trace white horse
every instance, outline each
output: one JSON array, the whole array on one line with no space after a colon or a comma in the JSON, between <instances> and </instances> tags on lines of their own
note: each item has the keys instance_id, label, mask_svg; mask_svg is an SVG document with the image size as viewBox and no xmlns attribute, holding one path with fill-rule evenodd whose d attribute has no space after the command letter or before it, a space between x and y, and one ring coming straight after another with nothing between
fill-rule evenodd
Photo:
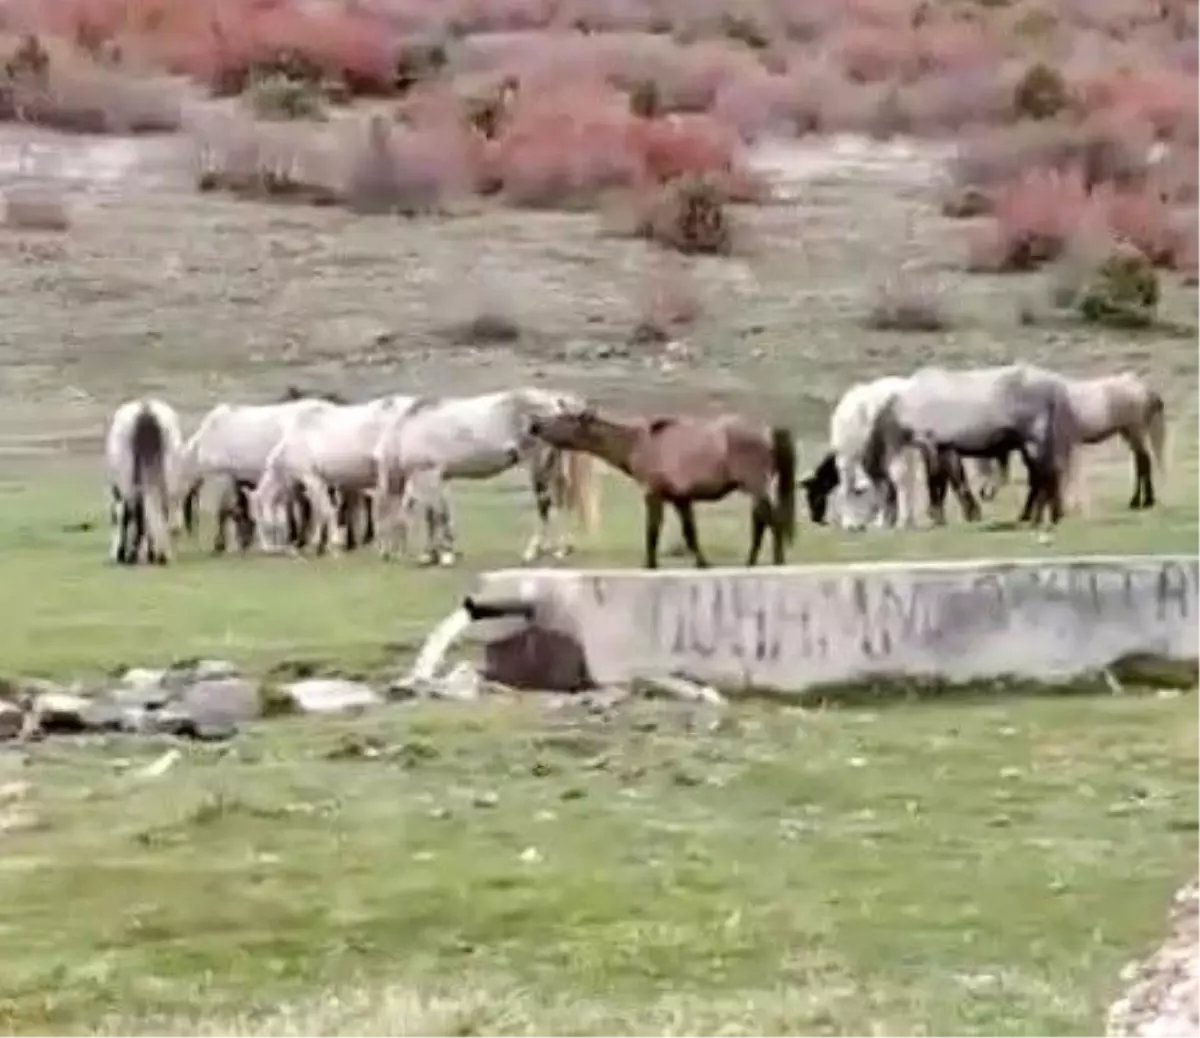
<instances>
[{"instance_id":1,"label":"white horse","mask_svg":"<svg viewBox=\"0 0 1200 1038\"><path fill-rule=\"evenodd\" d=\"M148 397L123 403L114 414L107 433L105 454L112 500L110 516L114 528L110 552L113 561L124 564L136 564L141 546L145 544L147 561L164 566L170 559L171 549L170 538L182 436L178 414L168 403Z\"/></svg>"},{"instance_id":2,"label":"white horse","mask_svg":"<svg viewBox=\"0 0 1200 1038\"><path fill-rule=\"evenodd\" d=\"M266 553L282 550L287 518L286 510L293 487L301 486L311 506L318 552L323 552L327 546L340 547L340 535L331 490L362 493L374 490L378 482L377 448L388 424L408 412L417 401L413 396L393 395L362 403L311 409L294 415L265 459L257 485L250 497L252 514L258 528L261 546Z\"/></svg>"},{"instance_id":3,"label":"white horse","mask_svg":"<svg viewBox=\"0 0 1200 1038\"><path fill-rule=\"evenodd\" d=\"M184 523L189 532L194 531L196 523L196 506L203 483L211 477L224 477L227 481L256 485L262 474L269 454L279 441L289 423L301 415L332 409L339 405L317 398L305 398L263 405L238 405L221 403L212 408L202 420L196 431L183 446L180 460ZM223 529L218 536L223 542ZM227 518L222 512L221 523Z\"/></svg>"},{"instance_id":4,"label":"white horse","mask_svg":"<svg viewBox=\"0 0 1200 1038\"><path fill-rule=\"evenodd\" d=\"M829 452L811 475L800 482L807 492L810 514L815 522L824 522L830 497L835 499L840 526L846 530L864 529L874 517L877 526L883 526L888 518L863 468L862 460L866 443L877 416L884 406L907 386L909 379L900 377L887 376L854 385L840 399L830 418ZM916 450L904 449L892 461L894 482L898 489L897 520L908 527L915 523L914 510L916 464L918 457Z\"/></svg>"},{"instance_id":5,"label":"white horse","mask_svg":"<svg viewBox=\"0 0 1200 1038\"><path fill-rule=\"evenodd\" d=\"M1134 510L1153 507L1156 499L1153 476L1155 467L1161 480L1165 476L1166 414L1162 396L1136 373L1125 372L1089 378L1063 377L1083 445L1096 445L1118 434L1127 443L1134 458L1134 490L1128 506ZM990 500L1009 479L1008 458L1000 460L980 459L974 464L982 480L980 494L984 500ZM1073 510L1085 511L1088 496L1081 469L1077 466L1068 493Z\"/></svg>"},{"instance_id":6,"label":"white horse","mask_svg":"<svg viewBox=\"0 0 1200 1038\"><path fill-rule=\"evenodd\" d=\"M537 525L522 555L527 563L543 555L557 527L553 555L561 559L573 549L561 519L561 513L573 509L586 533L596 526L599 502L591 456L576 452L560 452L530 435L531 420L584 409L587 402L573 394L529 387L475 396L423 400L389 424L377 448L376 531L382 557L391 558L398 545L406 551L407 526L417 505L424 505L429 522L429 544L425 559L449 566L455 561L454 540L442 483L448 479L489 479L521 464L529 471L537 510Z\"/></svg>"}]
</instances>

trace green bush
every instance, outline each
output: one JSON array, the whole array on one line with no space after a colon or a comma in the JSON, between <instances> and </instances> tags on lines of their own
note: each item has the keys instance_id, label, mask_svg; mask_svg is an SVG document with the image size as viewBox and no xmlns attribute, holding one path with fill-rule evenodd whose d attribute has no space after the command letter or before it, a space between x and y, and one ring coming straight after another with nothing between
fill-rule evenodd
<instances>
[{"instance_id":1,"label":"green bush","mask_svg":"<svg viewBox=\"0 0 1200 1038\"><path fill-rule=\"evenodd\" d=\"M1028 68L1014 88L1013 105L1017 117L1041 120L1055 118L1069 103L1069 93L1063 76L1055 69L1039 61Z\"/></svg>"},{"instance_id":2,"label":"green bush","mask_svg":"<svg viewBox=\"0 0 1200 1038\"><path fill-rule=\"evenodd\" d=\"M1159 279L1150 259L1133 246L1122 243L1117 245L1087 278L1076 300L1077 310L1084 321L1116 328L1143 328L1155 323L1160 295Z\"/></svg>"},{"instance_id":3,"label":"green bush","mask_svg":"<svg viewBox=\"0 0 1200 1038\"><path fill-rule=\"evenodd\" d=\"M282 120L322 120L326 118L325 100L319 84L310 81L293 79L277 72L252 80L246 91L245 98L256 116L263 119Z\"/></svg>"}]
</instances>

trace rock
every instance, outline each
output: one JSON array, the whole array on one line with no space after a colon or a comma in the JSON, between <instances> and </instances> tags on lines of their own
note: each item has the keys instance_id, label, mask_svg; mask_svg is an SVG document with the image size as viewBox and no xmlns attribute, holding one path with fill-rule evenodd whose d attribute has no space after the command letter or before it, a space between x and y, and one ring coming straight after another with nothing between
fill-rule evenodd
<instances>
[{"instance_id":1,"label":"rock","mask_svg":"<svg viewBox=\"0 0 1200 1038\"><path fill-rule=\"evenodd\" d=\"M645 694L660 695L687 702L699 702L717 706L725 706L728 702L718 691L707 685L701 684L680 676L675 675L640 679L638 683Z\"/></svg>"},{"instance_id":2,"label":"rock","mask_svg":"<svg viewBox=\"0 0 1200 1038\"><path fill-rule=\"evenodd\" d=\"M479 699L481 688L480 675L470 663L462 660L448 674L432 683L430 693L433 697L466 701Z\"/></svg>"},{"instance_id":3,"label":"rock","mask_svg":"<svg viewBox=\"0 0 1200 1038\"><path fill-rule=\"evenodd\" d=\"M92 704L88 698L67 691L44 692L35 698L32 711L37 729L44 733L76 733L88 730L87 714Z\"/></svg>"},{"instance_id":4,"label":"rock","mask_svg":"<svg viewBox=\"0 0 1200 1038\"><path fill-rule=\"evenodd\" d=\"M13 703L0 699L0 740L7 740L17 738L21 735L25 722L25 713L20 707Z\"/></svg>"},{"instance_id":5,"label":"rock","mask_svg":"<svg viewBox=\"0 0 1200 1038\"><path fill-rule=\"evenodd\" d=\"M150 764L141 769L138 773L139 778L148 779L161 777L183 756L177 747L166 751Z\"/></svg>"},{"instance_id":6,"label":"rock","mask_svg":"<svg viewBox=\"0 0 1200 1038\"><path fill-rule=\"evenodd\" d=\"M259 685L245 678L233 677L198 681L188 685L173 699L171 706L176 712L190 716L201 724L222 722L226 721L236 723L257 719L261 712Z\"/></svg>"},{"instance_id":7,"label":"rock","mask_svg":"<svg viewBox=\"0 0 1200 1038\"><path fill-rule=\"evenodd\" d=\"M1193 880L1176 893L1170 914L1170 932L1163 944L1143 961L1130 964L1122 973L1122 978L1128 985L1124 995L1110 1007L1106 1022L1106 1033L1111 1036L1154 1036L1193 1035L1200 1032L1200 927L1197 910L1200 905L1200 882Z\"/></svg>"},{"instance_id":8,"label":"rock","mask_svg":"<svg viewBox=\"0 0 1200 1038\"><path fill-rule=\"evenodd\" d=\"M177 689L199 682L220 680L241 677L241 670L231 661L217 659L179 660L162 672L162 681L168 687Z\"/></svg>"},{"instance_id":9,"label":"rock","mask_svg":"<svg viewBox=\"0 0 1200 1038\"><path fill-rule=\"evenodd\" d=\"M333 713L370 707L382 704L384 700L374 689L362 682L337 678L312 678L290 683L281 687L281 692L291 700L300 713Z\"/></svg>"},{"instance_id":10,"label":"rock","mask_svg":"<svg viewBox=\"0 0 1200 1038\"><path fill-rule=\"evenodd\" d=\"M162 669L140 668L130 668L121 676L120 680L122 687L134 690L162 686L167 672Z\"/></svg>"},{"instance_id":11,"label":"rock","mask_svg":"<svg viewBox=\"0 0 1200 1038\"><path fill-rule=\"evenodd\" d=\"M238 726L230 716L215 713L196 716L174 707L168 707L161 710L152 712L147 715L152 733L206 741L214 741L228 739L237 734Z\"/></svg>"}]
</instances>

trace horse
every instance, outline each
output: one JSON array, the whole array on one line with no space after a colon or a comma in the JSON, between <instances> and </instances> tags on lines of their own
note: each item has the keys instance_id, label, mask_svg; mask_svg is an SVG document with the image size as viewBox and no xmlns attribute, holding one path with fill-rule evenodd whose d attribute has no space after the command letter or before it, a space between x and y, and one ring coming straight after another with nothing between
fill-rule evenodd
<instances>
[{"instance_id":1,"label":"horse","mask_svg":"<svg viewBox=\"0 0 1200 1038\"><path fill-rule=\"evenodd\" d=\"M410 410L416 401L415 397L395 395L361 403L316 409L299 414L290 421L265 460L259 482L250 496L252 514L259 531L261 547L269 553L282 547L279 531L286 519L293 488L301 488L309 505L318 538L316 549L320 555L332 544L338 546L337 514L332 493L361 494L377 484L376 449L389 420Z\"/></svg>"},{"instance_id":2,"label":"horse","mask_svg":"<svg viewBox=\"0 0 1200 1038\"><path fill-rule=\"evenodd\" d=\"M1128 507L1133 510L1150 509L1156 504L1153 470L1157 467L1160 480L1165 472L1166 414L1163 398L1136 373L1126 372L1088 378L1063 377L1080 430L1081 443L1094 446L1118 434L1128 444L1134 458L1134 488ZM993 460L981 459L976 465L983 479L980 494L985 500L991 499L1009 479L1009 459L1006 455Z\"/></svg>"},{"instance_id":3,"label":"horse","mask_svg":"<svg viewBox=\"0 0 1200 1038\"><path fill-rule=\"evenodd\" d=\"M766 530L771 529L774 564L783 565L786 545L793 543L795 528L796 450L790 430L782 427L769 428L731 413L712 417L669 416L624 421L587 409L535 420L531 427L533 434L556 448L591 453L632 478L642 488L645 502L645 568L657 569L658 544L667 502L676 510L684 541L699 569L709 566L699 544L693 506L695 502L719 501L736 490L748 494L753 499L751 540L746 566L756 565ZM775 500L771 498L771 482L775 481Z\"/></svg>"},{"instance_id":4,"label":"horse","mask_svg":"<svg viewBox=\"0 0 1200 1038\"><path fill-rule=\"evenodd\" d=\"M231 520L237 530L240 548L245 552L254 540L255 530L250 501L256 482L234 479L221 496L217 511L217 533L213 550L218 553L225 551L225 531ZM367 495L333 489L333 495L338 514L338 523L345 531L345 546L348 551L355 549L358 543L369 544L374 540L373 512ZM302 488L294 487L293 499L288 507L288 542L299 549L309 541L312 522L312 508ZM335 392L308 393L290 384L276 402L285 403L314 398L338 405L350 404L346 398ZM362 516L364 528L360 542L357 534L356 513Z\"/></svg>"},{"instance_id":5,"label":"horse","mask_svg":"<svg viewBox=\"0 0 1200 1038\"><path fill-rule=\"evenodd\" d=\"M536 526L521 556L529 564L549 550L556 559L571 553L572 545L561 520L564 513L573 510L585 533L593 530L598 522L599 499L590 457L552 449L530 434L531 422L565 411L583 410L585 402L574 394L531 386L467 397L428 398L406 413L394 415L377 447L376 527L381 557L391 559L400 545L405 552L409 519L417 503L424 503L428 524L428 543L422 560L451 566L456 560L455 540L443 486L445 479L489 479L519 465L526 468L533 490L537 515Z\"/></svg>"},{"instance_id":6,"label":"horse","mask_svg":"<svg viewBox=\"0 0 1200 1038\"><path fill-rule=\"evenodd\" d=\"M189 534L196 530L198 501L204 480L220 475L235 486L232 496L226 489L218 515L218 532L213 551L224 550L226 521L232 516L237 522L240 538L245 546L250 512L244 498L245 488L258 484L268 456L289 424L301 415L336 408L336 404L315 397L261 405L238 405L221 403L212 408L201 421L196 431L184 444L180 456L184 525Z\"/></svg>"},{"instance_id":7,"label":"horse","mask_svg":"<svg viewBox=\"0 0 1200 1038\"><path fill-rule=\"evenodd\" d=\"M179 416L172 406L153 397L125 402L115 411L107 433L105 455L110 482L111 504L110 515L113 532L110 554L113 561L122 564L136 564L143 544L147 562L166 566L171 556L170 539L179 454L182 438Z\"/></svg>"},{"instance_id":8,"label":"horse","mask_svg":"<svg viewBox=\"0 0 1200 1038\"><path fill-rule=\"evenodd\" d=\"M908 384L908 378L886 376L854 385L841 397L830 417L829 449L812 473L800 481L801 488L805 491L810 517L818 526L825 523L831 497L840 487L838 512L841 527L846 530L863 529L875 511L878 526L886 520L885 509L872 509L872 486L863 471L862 454L874 420L883 406ZM906 492L901 499L906 506L900 520L906 526L914 524L910 503L913 497L915 450L904 450L901 457L902 477Z\"/></svg>"},{"instance_id":9,"label":"horse","mask_svg":"<svg viewBox=\"0 0 1200 1038\"><path fill-rule=\"evenodd\" d=\"M929 475L930 507L938 521L944 521L944 499L947 480L959 481L976 514L979 510L962 473L961 458L996 458L1014 450L1020 452L1029 474L1029 492L1021 519L1038 523L1047 509L1055 526L1063 516L1062 486L1071 477L1080 430L1063 380L1053 373L1024 364L970 370L922 369L879 410L863 452L863 468L875 487L894 508L897 491L894 467L903 450L915 444L924 457Z\"/></svg>"}]
</instances>

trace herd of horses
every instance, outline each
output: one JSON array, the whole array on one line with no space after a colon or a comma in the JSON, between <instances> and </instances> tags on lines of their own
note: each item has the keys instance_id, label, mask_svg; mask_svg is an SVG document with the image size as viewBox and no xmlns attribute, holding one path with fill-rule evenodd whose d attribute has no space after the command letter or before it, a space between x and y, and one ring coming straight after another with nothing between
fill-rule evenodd
<instances>
[{"instance_id":1,"label":"herd of horses","mask_svg":"<svg viewBox=\"0 0 1200 1038\"><path fill-rule=\"evenodd\" d=\"M447 481L488 478L519 466L529 473L537 523L521 557L528 563L548 553L560 559L573 550L565 516L573 512L584 530L594 530L599 516L599 485L592 470L597 459L622 472L640 486L645 502L644 566L657 567L661 532L668 504L677 516L684 545L699 567L708 564L698 538L694 505L742 492L752 500L748 565L756 564L769 532L773 563L783 564L797 524L797 490L802 491L815 524L836 519L843 529L917 525L917 466L924 466L930 521L944 524L947 491L952 489L968 522L983 514L964 464L969 460L983 479L979 497L990 501L1008 477L1011 454L1021 457L1029 484L1019 522L1058 524L1070 506L1080 508L1079 449L1120 435L1134 454L1134 488L1130 508L1149 508L1155 504L1154 467L1162 471L1166 431L1163 398L1139 376L1125 372L1080 380L1025 363L973 369L922 368L908 377L886 377L852 386L832 411L828 449L810 473L799 478L792 431L734 414L621 418L568 391L526 387L466 397L390 395L358 403L291 390L274 403L214 406L186 439L177 410L160 399L137 399L123 404L111 419L106 444L113 530L111 558L119 563L168 563L174 537L196 531L204 486L217 487L215 552L226 552L230 525L243 552L257 542L263 552L324 551L376 542L383 558L407 554L411 523L424 518L426 562L451 565L457 557Z\"/></svg>"}]
</instances>

